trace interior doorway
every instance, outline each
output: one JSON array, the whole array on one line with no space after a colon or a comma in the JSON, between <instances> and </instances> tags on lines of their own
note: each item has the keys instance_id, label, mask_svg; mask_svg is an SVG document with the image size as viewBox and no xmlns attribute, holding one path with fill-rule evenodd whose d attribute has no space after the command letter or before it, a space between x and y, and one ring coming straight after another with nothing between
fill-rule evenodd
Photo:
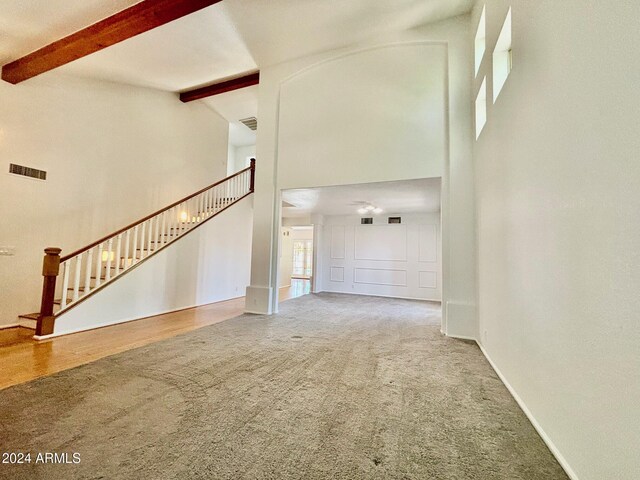
<instances>
[{"instance_id":1,"label":"interior doorway","mask_svg":"<svg viewBox=\"0 0 640 480\"><path fill-rule=\"evenodd\" d=\"M281 244L279 266L279 300L282 301L310 293L314 272L314 238L313 225L290 225L281 227Z\"/></svg>"},{"instance_id":2,"label":"interior doorway","mask_svg":"<svg viewBox=\"0 0 640 480\"><path fill-rule=\"evenodd\" d=\"M279 286L292 286L291 280L311 278L310 289L314 294L323 292L399 298L426 301L441 305L443 293L442 269L441 178L421 179L283 190L281 194L281 220ZM291 266L286 265L291 257Z\"/></svg>"}]
</instances>

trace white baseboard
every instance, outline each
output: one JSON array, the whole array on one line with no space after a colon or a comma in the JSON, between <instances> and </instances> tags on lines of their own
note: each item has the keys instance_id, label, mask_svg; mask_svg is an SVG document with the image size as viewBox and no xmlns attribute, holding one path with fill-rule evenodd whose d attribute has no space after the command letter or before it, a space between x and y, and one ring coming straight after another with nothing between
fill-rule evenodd
<instances>
[{"instance_id":1,"label":"white baseboard","mask_svg":"<svg viewBox=\"0 0 640 480\"><path fill-rule=\"evenodd\" d=\"M0 325L0 330L5 329L13 328L21 326L19 323L12 323L14 324L10 324Z\"/></svg>"},{"instance_id":2,"label":"white baseboard","mask_svg":"<svg viewBox=\"0 0 640 480\"><path fill-rule=\"evenodd\" d=\"M447 336L451 338L459 339L463 340L467 340L477 342L476 338L474 337L465 336L461 335L447 335L446 333L442 332L440 332Z\"/></svg>"},{"instance_id":3,"label":"white baseboard","mask_svg":"<svg viewBox=\"0 0 640 480\"><path fill-rule=\"evenodd\" d=\"M324 290L312 293L330 293L350 295L368 296L375 297L388 298L392 298L421 301L435 303L442 303L441 300L435 299L428 299L416 297L390 295L373 294L369 293L353 292L328 290Z\"/></svg>"},{"instance_id":4,"label":"white baseboard","mask_svg":"<svg viewBox=\"0 0 640 480\"><path fill-rule=\"evenodd\" d=\"M521 409L525 414L535 429L549 449L571 480L579 480L578 476L573 470L567 461L541 426L537 421L527 406L510 384L492 360L482 345L477 343L483 354L502 382L506 387Z\"/></svg>"},{"instance_id":5,"label":"white baseboard","mask_svg":"<svg viewBox=\"0 0 640 480\"><path fill-rule=\"evenodd\" d=\"M242 298L242 296L196 305L191 305L167 310L159 311L155 313L151 313L142 317L126 318L110 322L106 322L64 331L57 333L55 331L55 325L54 328L54 333L47 335L40 336L34 335L33 338L38 341L51 339L54 338L98 329L146 319L157 316L164 315L206 306Z\"/></svg>"}]
</instances>

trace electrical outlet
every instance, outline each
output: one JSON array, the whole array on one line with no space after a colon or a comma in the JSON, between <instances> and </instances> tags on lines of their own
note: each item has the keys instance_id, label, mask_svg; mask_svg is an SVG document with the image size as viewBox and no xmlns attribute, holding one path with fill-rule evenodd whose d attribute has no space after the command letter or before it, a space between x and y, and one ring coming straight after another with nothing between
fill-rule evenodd
<instances>
[{"instance_id":1,"label":"electrical outlet","mask_svg":"<svg viewBox=\"0 0 640 480\"><path fill-rule=\"evenodd\" d=\"M1 246L0 249L0 256L14 256L15 254L15 247L11 246Z\"/></svg>"}]
</instances>

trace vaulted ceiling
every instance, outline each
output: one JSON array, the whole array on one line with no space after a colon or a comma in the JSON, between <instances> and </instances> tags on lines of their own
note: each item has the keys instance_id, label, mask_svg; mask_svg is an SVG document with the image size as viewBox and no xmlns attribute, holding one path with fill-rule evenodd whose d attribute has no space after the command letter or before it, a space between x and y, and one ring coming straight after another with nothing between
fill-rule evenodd
<instances>
[{"instance_id":1,"label":"vaulted ceiling","mask_svg":"<svg viewBox=\"0 0 640 480\"><path fill-rule=\"evenodd\" d=\"M402 30L467 12L471 7L472 0L225 0L216 4L73 62L59 68L66 73L172 91L183 90L298 57L350 44L391 31ZM0 64L7 63L137 3L132 0L5 0L0 4Z\"/></svg>"},{"instance_id":2,"label":"vaulted ceiling","mask_svg":"<svg viewBox=\"0 0 640 480\"><path fill-rule=\"evenodd\" d=\"M390 32L403 30L468 12L472 6L472 0L225 0L57 68L60 73L176 92L182 91L299 57L355 43ZM3 0L0 5L0 65L3 65L138 3L134 0ZM227 99L204 100L228 119L236 116L224 112L237 111L249 112L248 103L253 102L253 116L257 109L257 94L255 89L244 95L223 94ZM231 100L245 106L231 107Z\"/></svg>"}]
</instances>

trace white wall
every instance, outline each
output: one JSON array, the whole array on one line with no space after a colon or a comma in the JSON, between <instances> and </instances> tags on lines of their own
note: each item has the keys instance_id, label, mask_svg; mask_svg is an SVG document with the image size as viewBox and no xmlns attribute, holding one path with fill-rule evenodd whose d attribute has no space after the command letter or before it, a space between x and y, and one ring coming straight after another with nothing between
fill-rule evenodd
<instances>
[{"instance_id":1,"label":"white wall","mask_svg":"<svg viewBox=\"0 0 640 480\"><path fill-rule=\"evenodd\" d=\"M482 345L575 476L581 480L640 479L640 416L638 406L640 395L640 188L640 135L640 58L636 52L640 41L640 2L628 0L601 2L577 0L503 1L487 0L487 52L474 88L487 76L488 113L486 126L476 145L479 261L479 314ZM512 9L513 35L513 71L493 104L491 54L509 5ZM481 10L480 2L475 11L474 24Z\"/></svg>"},{"instance_id":2,"label":"white wall","mask_svg":"<svg viewBox=\"0 0 640 480\"><path fill-rule=\"evenodd\" d=\"M256 145L250 145L248 146L241 146L235 147L235 164L236 172L246 168L250 166L250 159L255 158L256 154Z\"/></svg>"},{"instance_id":3,"label":"white wall","mask_svg":"<svg viewBox=\"0 0 640 480\"><path fill-rule=\"evenodd\" d=\"M279 277L278 287L284 287L291 285L291 277L293 269L293 230L288 227L282 227L282 237L280 245Z\"/></svg>"},{"instance_id":4,"label":"white wall","mask_svg":"<svg viewBox=\"0 0 640 480\"><path fill-rule=\"evenodd\" d=\"M229 135L228 151L227 156L227 163L226 176L229 176L236 172L235 167L235 151L236 147L230 143L230 139L231 135Z\"/></svg>"},{"instance_id":5,"label":"white wall","mask_svg":"<svg viewBox=\"0 0 640 480\"><path fill-rule=\"evenodd\" d=\"M323 272L322 291L441 301L441 261L440 214L404 214L375 215L373 225L361 225L359 216L325 216L322 237L325 241L322 248L321 259ZM387 224L388 216L401 216L402 224Z\"/></svg>"},{"instance_id":6,"label":"white wall","mask_svg":"<svg viewBox=\"0 0 640 480\"><path fill-rule=\"evenodd\" d=\"M55 323L55 335L116 323L242 296L249 281L253 200L249 196L184 236L107 287L61 316Z\"/></svg>"},{"instance_id":7,"label":"white wall","mask_svg":"<svg viewBox=\"0 0 640 480\"><path fill-rule=\"evenodd\" d=\"M367 42L262 69L259 94L260 132L257 145L256 194L251 286L247 291L247 309L258 312L272 312L275 307L280 213L280 191L284 188L308 187L439 176L443 176L443 252L445 333L474 338L477 334L475 303L475 230L470 77L473 69L473 51L468 48L470 17L465 15L439 23L380 37ZM307 115L320 122L321 129L308 121ZM331 92L326 85L336 87Z\"/></svg>"},{"instance_id":8,"label":"white wall","mask_svg":"<svg viewBox=\"0 0 640 480\"><path fill-rule=\"evenodd\" d=\"M446 45L421 42L386 45L365 48L341 55L310 67L282 82L280 90L278 125L278 182L280 188L338 185L442 176L445 163L446 139Z\"/></svg>"},{"instance_id":9,"label":"white wall","mask_svg":"<svg viewBox=\"0 0 640 480\"><path fill-rule=\"evenodd\" d=\"M0 82L0 177L0 199L3 218L0 224L0 246L15 246L16 254L12 257L0 256L0 324L16 323L17 315L37 311L40 305L41 265L44 247L59 246L67 253L225 176L227 151L227 122L199 102L184 104L173 94L103 82L77 79L51 72L15 86ZM9 162L43 169L48 172L47 182L43 182L7 174Z\"/></svg>"},{"instance_id":10,"label":"white wall","mask_svg":"<svg viewBox=\"0 0 640 480\"><path fill-rule=\"evenodd\" d=\"M242 146L234 146L230 144L229 147L227 171L227 175L231 175L250 166L250 159L256 156L256 145Z\"/></svg>"}]
</instances>

